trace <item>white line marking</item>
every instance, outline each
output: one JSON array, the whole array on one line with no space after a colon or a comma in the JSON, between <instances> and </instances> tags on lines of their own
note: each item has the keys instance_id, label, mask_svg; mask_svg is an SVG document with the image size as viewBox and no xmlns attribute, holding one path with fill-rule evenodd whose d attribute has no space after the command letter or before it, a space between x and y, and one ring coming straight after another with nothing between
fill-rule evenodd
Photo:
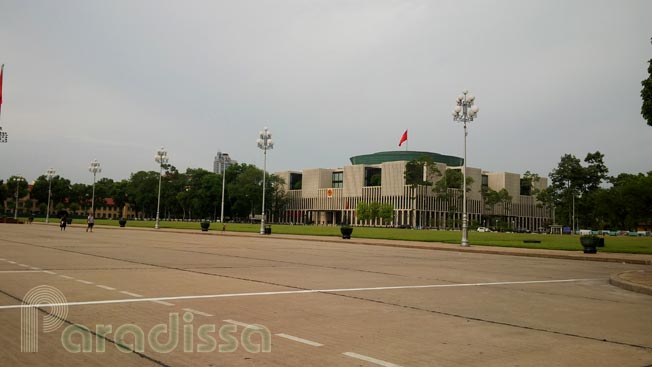
<instances>
[{"instance_id":1,"label":"white line marking","mask_svg":"<svg viewBox=\"0 0 652 367\"><path fill-rule=\"evenodd\" d=\"M12 264L18 264L16 262L12 261L7 261Z\"/></svg>"},{"instance_id":2,"label":"white line marking","mask_svg":"<svg viewBox=\"0 0 652 367\"><path fill-rule=\"evenodd\" d=\"M151 302L167 306L174 306L174 304L168 302L162 301L158 301L154 300L156 301L151 301Z\"/></svg>"},{"instance_id":3,"label":"white line marking","mask_svg":"<svg viewBox=\"0 0 652 367\"><path fill-rule=\"evenodd\" d=\"M0 261L6 261L6 259L4 258L0 258Z\"/></svg>"},{"instance_id":4,"label":"white line marking","mask_svg":"<svg viewBox=\"0 0 652 367\"><path fill-rule=\"evenodd\" d=\"M126 291L120 291L120 293L134 297L139 297L139 298L143 297L142 295Z\"/></svg>"},{"instance_id":5,"label":"white line marking","mask_svg":"<svg viewBox=\"0 0 652 367\"><path fill-rule=\"evenodd\" d=\"M56 275L57 273L50 271L46 270L42 272L53 275Z\"/></svg>"},{"instance_id":6,"label":"white line marking","mask_svg":"<svg viewBox=\"0 0 652 367\"><path fill-rule=\"evenodd\" d=\"M37 273L42 272L44 271L38 270L12 270L10 271L0 271L0 273Z\"/></svg>"},{"instance_id":7,"label":"white line marking","mask_svg":"<svg viewBox=\"0 0 652 367\"><path fill-rule=\"evenodd\" d=\"M116 289L108 286L102 285L96 285L98 287L106 290L110 290L112 291Z\"/></svg>"},{"instance_id":8,"label":"white line marking","mask_svg":"<svg viewBox=\"0 0 652 367\"><path fill-rule=\"evenodd\" d=\"M61 277L65 279L74 279L73 277L65 275L58 275Z\"/></svg>"},{"instance_id":9,"label":"white line marking","mask_svg":"<svg viewBox=\"0 0 652 367\"><path fill-rule=\"evenodd\" d=\"M197 314L203 316L209 317L214 316L214 315L207 313L196 310L189 308L183 308L183 310L192 313Z\"/></svg>"},{"instance_id":10,"label":"white line marking","mask_svg":"<svg viewBox=\"0 0 652 367\"><path fill-rule=\"evenodd\" d=\"M385 367L402 367L398 365L388 362L370 357L352 352L344 352L346 353L342 353L347 356L379 365Z\"/></svg>"},{"instance_id":11,"label":"white line marking","mask_svg":"<svg viewBox=\"0 0 652 367\"><path fill-rule=\"evenodd\" d=\"M79 279L75 280L81 283L89 285L90 285L95 283L88 281Z\"/></svg>"},{"instance_id":12,"label":"white line marking","mask_svg":"<svg viewBox=\"0 0 652 367\"><path fill-rule=\"evenodd\" d=\"M305 344L316 347L320 347L324 345L313 341L301 338L286 334L282 333L278 333L280 334L274 334L277 336L291 340Z\"/></svg>"},{"instance_id":13,"label":"white line marking","mask_svg":"<svg viewBox=\"0 0 652 367\"><path fill-rule=\"evenodd\" d=\"M28 265L24 264L20 263L22 264L18 264L19 266L24 267L30 267Z\"/></svg>"},{"instance_id":14,"label":"white line marking","mask_svg":"<svg viewBox=\"0 0 652 367\"><path fill-rule=\"evenodd\" d=\"M262 328L258 326L241 322L233 320L227 319L225 320L221 320L223 321L232 324L244 327L245 328L249 328L255 330L262 330Z\"/></svg>"},{"instance_id":15,"label":"white line marking","mask_svg":"<svg viewBox=\"0 0 652 367\"><path fill-rule=\"evenodd\" d=\"M36 270L43 270L41 268L35 267L30 267L31 269Z\"/></svg>"},{"instance_id":16,"label":"white line marking","mask_svg":"<svg viewBox=\"0 0 652 367\"><path fill-rule=\"evenodd\" d=\"M327 293L338 292L342 293L347 292L365 291L410 289L431 288L448 288L461 287L482 286L505 285L540 284L563 283L593 281L605 281L607 278L587 278L585 279L547 280L535 281L524 281L483 283L461 284L448 284L426 285L404 286L357 288L310 290L278 291L247 293L217 294L207 295L177 296L131 299L119 299L99 301L88 301L32 305L28 304L12 305L6 305L0 306L0 309L28 308L37 306L42 307L67 306L87 305L110 304L138 302L205 299L239 297L263 296L302 294ZM134 295L123 291L120 293ZM139 294L134 296L142 297Z\"/></svg>"}]
</instances>

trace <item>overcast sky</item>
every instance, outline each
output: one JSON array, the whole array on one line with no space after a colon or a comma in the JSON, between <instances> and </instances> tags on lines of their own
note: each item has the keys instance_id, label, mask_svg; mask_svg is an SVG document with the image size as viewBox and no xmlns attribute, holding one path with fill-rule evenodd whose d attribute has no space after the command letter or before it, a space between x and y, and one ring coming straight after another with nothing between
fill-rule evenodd
<instances>
[{"instance_id":1,"label":"overcast sky","mask_svg":"<svg viewBox=\"0 0 652 367\"><path fill-rule=\"evenodd\" d=\"M647 77L647 62L652 56L652 1L489 1L279 0L197 1L123 0L98 1L50 1L0 0L0 62L5 64L1 126L9 135L9 143L0 144L0 180L19 173L32 181L51 167L74 182L93 182L87 167L92 159L99 159L103 169L100 177L122 179L139 170L157 170L153 155L159 146L166 146L173 165L183 171L188 167L210 169L217 150L228 152L235 160L262 166L262 153L255 144L259 130L267 125L274 135L275 147L268 155L269 171L343 167L355 155L395 149L404 130L409 129L409 149L462 156L464 131L450 116L456 96L465 88L475 95L480 110L478 119L469 125L468 164L485 170L521 173L529 169L546 177L566 152L583 159L587 152L602 151L611 174L652 171L652 130L640 116L640 82Z\"/></svg>"}]
</instances>

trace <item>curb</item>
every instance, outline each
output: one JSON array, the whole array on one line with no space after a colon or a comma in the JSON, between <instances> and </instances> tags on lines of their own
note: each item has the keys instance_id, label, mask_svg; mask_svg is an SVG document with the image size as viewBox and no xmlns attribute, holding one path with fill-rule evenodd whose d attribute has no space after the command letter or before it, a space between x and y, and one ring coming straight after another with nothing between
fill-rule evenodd
<instances>
[{"instance_id":1,"label":"curb","mask_svg":"<svg viewBox=\"0 0 652 367\"><path fill-rule=\"evenodd\" d=\"M628 281L621 278L621 275L638 271L625 271L627 272L616 273L610 275L609 283L614 286L620 287L620 288L634 292L645 294L652 296L652 287L647 286L640 284Z\"/></svg>"}]
</instances>

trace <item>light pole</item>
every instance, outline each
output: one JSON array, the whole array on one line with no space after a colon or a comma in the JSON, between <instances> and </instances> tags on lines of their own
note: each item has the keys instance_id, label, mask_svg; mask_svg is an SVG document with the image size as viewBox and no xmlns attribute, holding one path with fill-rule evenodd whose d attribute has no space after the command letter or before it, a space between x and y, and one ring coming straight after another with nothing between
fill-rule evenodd
<instances>
[{"instance_id":1,"label":"light pole","mask_svg":"<svg viewBox=\"0 0 652 367\"><path fill-rule=\"evenodd\" d=\"M467 137L468 133L467 128L467 122L472 122L477 115L479 108L473 104L475 97L464 90L462 95L458 95L456 102L457 102L453 112L454 121L462 122L464 127L464 146L463 169L463 210L462 235L461 246L469 246L468 239L468 219L466 193L466 171L467 161L466 157L467 147Z\"/></svg>"},{"instance_id":2,"label":"light pole","mask_svg":"<svg viewBox=\"0 0 652 367\"><path fill-rule=\"evenodd\" d=\"M52 179L56 172L53 168L49 168L46 173L46 175L48 178L49 185L48 194L48 200L46 216L46 224L50 223L49 222L50 200L51 202L51 183Z\"/></svg>"},{"instance_id":3,"label":"light pole","mask_svg":"<svg viewBox=\"0 0 652 367\"><path fill-rule=\"evenodd\" d=\"M89 168L89 172L93 173L93 178L92 199L92 205L91 212L94 218L95 215L94 208L95 189L96 175L96 174L102 171L101 170L100 163L96 160L98 159L94 159L90 164Z\"/></svg>"},{"instance_id":4,"label":"light pole","mask_svg":"<svg viewBox=\"0 0 652 367\"><path fill-rule=\"evenodd\" d=\"M257 146L264 151L264 156L263 184L262 210L260 234L264 234L265 216L265 200L266 178L266 155L268 149L273 149L273 145L272 134L269 132L267 127L265 127L264 130L259 133L259 138L257 141Z\"/></svg>"},{"instance_id":5,"label":"light pole","mask_svg":"<svg viewBox=\"0 0 652 367\"><path fill-rule=\"evenodd\" d=\"M227 162L226 157L226 153L222 153L220 156L220 163L222 171L222 178L221 199L221 207L220 222L223 226L224 220L224 207L225 185L226 163Z\"/></svg>"},{"instance_id":6,"label":"light pole","mask_svg":"<svg viewBox=\"0 0 652 367\"><path fill-rule=\"evenodd\" d=\"M12 180L16 182L15 202L15 206L14 219L17 220L18 203L19 199L19 191L20 183L25 180L25 178L21 176L16 176Z\"/></svg>"},{"instance_id":7,"label":"light pole","mask_svg":"<svg viewBox=\"0 0 652 367\"><path fill-rule=\"evenodd\" d=\"M160 210L160 200L161 190L162 174L163 164L167 164L168 160L167 153L162 146L157 152L155 156L155 162L159 163L160 169L159 176L158 197L157 206L156 219L155 230L160 228L159 224L160 218L159 214Z\"/></svg>"}]
</instances>

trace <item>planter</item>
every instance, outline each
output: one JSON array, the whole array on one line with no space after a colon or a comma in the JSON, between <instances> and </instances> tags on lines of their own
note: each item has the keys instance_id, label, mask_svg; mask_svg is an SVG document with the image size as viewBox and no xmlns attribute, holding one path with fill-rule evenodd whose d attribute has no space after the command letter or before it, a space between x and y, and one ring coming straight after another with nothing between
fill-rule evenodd
<instances>
[{"instance_id":1,"label":"planter","mask_svg":"<svg viewBox=\"0 0 652 367\"><path fill-rule=\"evenodd\" d=\"M119 226L121 227L125 227L127 220L125 219L119 219L118 222L119 222Z\"/></svg>"},{"instance_id":2,"label":"planter","mask_svg":"<svg viewBox=\"0 0 652 367\"><path fill-rule=\"evenodd\" d=\"M267 235L271 235L272 232L271 225L265 225L264 228L264 234Z\"/></svg>"},{"instance_id":3,"label":"planter","mask_svg":"<svg viewBox=\"0 0 652 367\"><path fill-rule=\"evenodd\" d=\"M201 227L201 230L204 231L208 231L208 230L210 226L210 222L206 221L200 223Z\"/></svg>"},{"instance_id":4,"label":"planter","mask_svg":"<svg viewBox=\"0 0 652 367\"><path fill-rule=\"evenodd\" d=\"M72 223L73 218L69 217L71 218L67 218L67 220L66 218L67 224L71 225Z\"/></svg>"},{"instance_id":5,"label":"planter","mask_svg":"<svg viewBox=\"0 0 652 367\"><path fill-rule=\"evenodd\" d=\"M353 229L354 228L346 226L348 227L340 227L340 231L342 236L342 239L350 239Z\"/></svg>"},{"instance_id":6,"label":"planter","mask_svg":"<svg viewBox=\"0 0 652 367\"><path fill-rule=\"evenodd\" d=\"M597 247L604 246L604 238L600 238L594 235L585 235L580 237L580 242L583 247L584 253L588 253L593 254L597 253Z\"/></svg>"}]
</instances>

